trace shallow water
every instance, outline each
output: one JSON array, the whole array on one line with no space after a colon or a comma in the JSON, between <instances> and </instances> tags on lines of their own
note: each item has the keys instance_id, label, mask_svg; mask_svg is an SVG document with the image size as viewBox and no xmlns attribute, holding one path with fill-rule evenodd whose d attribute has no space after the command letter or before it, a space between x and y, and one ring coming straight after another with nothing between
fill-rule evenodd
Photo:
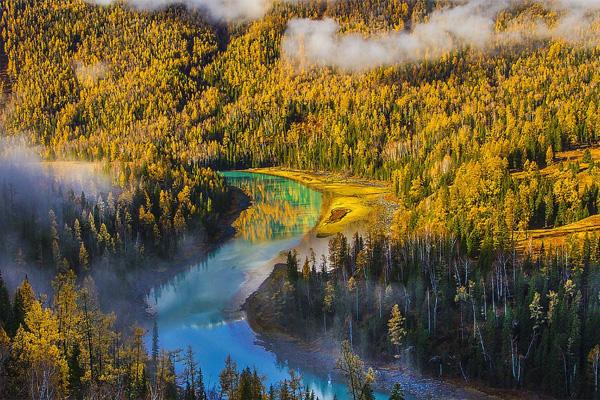
<instances>
[{"instance_id":1,"label":"shallow water","mask_svg":"<svg viewBox=\"0 0 600 400\"><path fill-rule=\"evenodd\" d=\"M266 385L287 378L290 367L296 369L294 360L281 360L273 353L265 349L246 321L243 313L231 309L232 303L250 273L262 270L268 274L274 258L299 244L301 240L318 222L322 199L319 193L291 180L259 174L239 172L228 172L224 174L232 185L242 188L249 193L254 201L252 207L243 213L236 224L240 233L214 251L207 259L177 275L167 283L154 289L149 295L148 301L157 312L157 321L160 347L173 350L192 346L204 374L206 387L218 386L218 375L228 354L236 361L239 368L255 367L260 375L266 376ZM304 368L299 370L306 385L313 389L321 400L331 400L335 396L341 400L349 398L345 386L339 382L332 381L329 374L324 375ZM377 393L378 400L388 398L383 393Z\"/></svg>"}]
</instances>

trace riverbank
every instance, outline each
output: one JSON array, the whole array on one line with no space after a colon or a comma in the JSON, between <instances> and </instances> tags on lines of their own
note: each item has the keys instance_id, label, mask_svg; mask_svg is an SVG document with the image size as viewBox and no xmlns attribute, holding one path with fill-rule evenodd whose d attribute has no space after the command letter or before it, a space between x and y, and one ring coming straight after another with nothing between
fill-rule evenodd
<instances>
[{"instance_id":1,"label":"riverbank","mask_svg":"<svg viewBox=\"0 0 600 400\"><path fill-rule=\"evenodd\" d=\"M357 232L365 232L371 229L385 230L391 225L393 217L398 205L393 198L390 187L386 182L372 181L326 172L312 172L288 169L277 167L269 168L254 168L246 171L289 179L320 193L322 197L320 216L317 224L303 239L295 248L302 259L309 256L313 249L319 255L327 252L329 237L338 233L352 235ZM281 254L270 263L261 267L248 272L247 279L236 296L232 301L228 310L238 310L269 276L273 269L272 265L285 261L285 254Z\"/></svg>"},{"instance_id":2,"label":"riverbank","mask_svg":"<svg viewBox=\"0 0 600 400\"><path fill-rule=\"evenodd\" d=\"M327 239L316 240L339 232L350 233L364 229L374 223L382 227L389 227L392 220L386 220L382 208L392 215L396 208L390 198L391 194L390 188L377 182L369 182L322 173L312 173L275 168L251 170L254 172L283 177L296 181L321 192L327 201L323 202L320 222L305 238L302 244L296 247L299 253L304 253L317 242L322 242ZM305 339L299 334L290 330L285 321L286 317L279 309L277 300L286 283L287 269L283 257L279 257L271 272L254 293L247 298L243 305L248 323L253 331L257 333L265 347L276 354L283 360L291 360L306 366L313 371L317 368L324 376L334 369L339 350L339 341L325 335L316 335L318 339ZM485 383L476 381L466 381L451 376L441 379L432 375L423 375L384 360L368 359L368 365L376 370L377 378L377 389L388 393L395 383L400 383L408 394L424 398L469 399L552 399L546 396L524 390L507 390L488 387Z\"/></svg>"},{"instance_id":3,"label":"riverbank","mask_svg":"<svg viewBox=\"0 0 600 400\"><path fill-rule=\"evenodd\" d=\"M339 342L327 335L320 335L317 339L306 341L291 332L281 323L282 315L278 312L276 304L273 300L284 286L287 273L287 265L280 263L275 266L272 272L255 293L248 298L244 305L249 325L254 331L258 332L265 347L276 354L284 360L293 360L303 368L307 368L325 375L335 370L335 361L339 356ZM420 398L469 399L473 400L503 398L483 392L477 388L460 385L455 382L451 384L439 379L418 374L413 371L403 368L370 360L367 365L375 370L377 378L376 385L377 390L389 393L395 383L400 383L406 394Z\"/></svg>"},{"instance_id":4,"label":"riverbank","mask_svg":"<svg viewBox=\"0 0 600 400\"><path fill-rule=\"evenodd\" d=\"M287 267L283 262L275 265L272 272L255 293L248 298L243 306L250 326L257 333L265 347L276 354L283 360L293 360L305 368L316 369L325 374L335 369L335 361L339 356L339 341L327 335L319 335L317 339L305 340L289 330L281 321L285 319L278 310L276 299L286 282ZM371 359L366 362L367 367L373 368L377 377L375 389L389 393L395 383L400 383L406 394L420 399L424 398L465 399L477 400L490 399L510 399L551 400L551 397L525 390L513 390L492 388L479 381L465 381L457 377L449 376L442 379L432 375L418 373L413 370L384 361Z\"/></svg>"},{"instance_id":5,"label":"riverbank","mask_svg":"<svg viewBox=\"0 0 600 400\"><path fill-rule=\"evenodd\" d=\"M390 185L384 182L363 180L359 178L349 177L327 172L309 172L275 167L273 168L259 168L249 170L253 172L282 177L298 182L314 190L321 192L323 196L323 203L320 221L315 228L315 234L319 239L341 232L347 233L374 227L385 228L390 224L397 205L393 199Z\"/></svg>"},{"instance_id":6,"label":"riverbank","mask_svg":"<svg viewBox=\"0 0 600 400\"><path fill-rule=\"evenodd\" d=\"M201 262L209 256L211 252L235 235L234 222L244 210L250 206L251 202L247 195L239 188L231 187L231 203L228 210L217 219L217 223L211 235L191 234L175 257L167 260L148 257L143 266L133 269L116 267L111 269L94 271L93 277L97 287L110 287L110 298L100 297L101 307L107 311L114 311L118 316L117 325L126 330L133 325L137 324L147 327L151 326L149 317L153 317L154 311L148 306L147 297L151 289L165 283L191 266Z\"/></svg>"}]
</instances>

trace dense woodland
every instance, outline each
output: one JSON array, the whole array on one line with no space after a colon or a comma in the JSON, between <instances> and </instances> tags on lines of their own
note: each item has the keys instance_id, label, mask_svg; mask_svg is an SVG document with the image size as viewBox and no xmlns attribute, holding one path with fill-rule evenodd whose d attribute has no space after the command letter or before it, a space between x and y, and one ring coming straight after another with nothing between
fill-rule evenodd
<instances>
[{"instance_id":1,"label":"dense woodland","mask_svg":"<svg viewBox=\"0 0 600 400\"><path fill-rule=\"evenodd\" d=\"M597 180L598 168L593 164L561 165L562 175L553 179L535 172L553 162L555 152L597 143L599 125L598 47L556 40L543 40L498 48L488 53L463 48L438 59L350 74L331 68L305 68L299 71L281 56L280 41L290 17L334 17L344 32L374 33L392 29L409 29L446 1L310 2L277 5L268 15L258 21L211 25L200 14L177 6L154 12L142 12L122 6L96 7L82 1L10 0L3 2L3 41L8 60L6 81L12 92L6 113L6 125L10 133L28 132L35 143L43 144L48 158L167 164L229 166L283 165L302 169L339 171L390 181L406 210L398 224L403 230L421 228L450 231L477 244L486 236L497 242L497 229L507 220L519 221L518 229L565 225L597 212L598 184L583 184L574 178L583 167ZM531 19L552 20L553 13L535 3L498 14L496 27L499 31ZM525 180L512 179L511 170L529 171ZM507 217L492 213L494 209L510 210L513 215Z\"/></svg>"},{"instance_id":2,"label":"dense woodland","mask_svg":"<svg viewBox=\"0 0 600 400\"><path fill-rule=\"evenodd\" d=\"M73 187L39 165L34 166L6 160L0 164L0 185L2 192L0 199L0 214L3 222L0 228L0 251L18 263L35 263L44 268L63 272L70 269L85 273L93 265L110 263L135 268L149 255L168 259L178 251L187 232L205 238L216 230L217 216L226 211L228 190L222 177L207 168L151 170L134 164L121 166L106 173L118 177L119 183L100 184L92 191L75 193ZM32 186L36 188L36 194L31 193ZM93 181L93 175L86 178Z\"/></svg>"},{"instance_id":3,"label":"dense woodland","mask_svg":"<svg viewBox=\"0 0 600 400\"><path fill-rule=\"evenodd\" d=\"M477 379L492 386L523 388L545 391L561 398L598 398L600 343L597 332L600 328L600 238L595 235L572 241L564 248L548 249L538 256L521 260L509 251L485 252L476 261L467 256L456 239L436 235L407 237L402 241L393 241L381 235L346 237L340 234L330 241L328 257L299 260L296 252L288 254L287 273L276 278L268 294L275 304L274 318L286 331L293 332L309 340L325 334L336 340L348 340L355 350L371 359L396 363L444 377L457 376L466 381Z\"/></svg>"},{"instance_id":4,"label":"dense woodland","mask_svg":"<svg viewBox=\"0 0 600 400\"><path fill-rule=\"evenodd\" d=\"M73 187L38 165L26 170L12 161L0 164L2 195L0 202L0 213L3 223L0 228L1 254L9 254L16 263L35 263L43 267L64 271L72 269L78 272L87 272L91 265L104 263L123 264L132 267L139 265L146 255L168 258L174 255L182 243L186 233L197 235L216 232L216 218L226 209L229 192L222 177L207 168L194 168L188 171L184 167L149 171L145 167L139 168L133 164L106 173L119 177L119 183L102 185L92 191L75 193ZM37 194L30 193L35 186Z\"/></svg>"},{"instance_id":5,"label":"dense woodland","mask_svg":"<svg viewBox=\"0 0 600 400\"><path fill-rule=\"evenodd\" d=\"M98 296L92 280L87 279L79 286L73 271L57 275L52 284L54 291L51 302L37 296L27 280L22 283L12 300L0 276L0 358L0 397L10 399L32 398L37 399L157 399L214 400L224 398L242 400L315 400L315 394L302 386L300 375L291 370L289 379L265 388L262 377L249 368L239 369L233 359L227 357L217 386L205 387L201 368L197 363L191 348L169 352L158 348L158 331L154 328L152 346L149 352L144 345L145 329L135 327L126 336L114 329L115 315L102 313L98 305ZM362 364L351 351L347 350L346 356L362 378L366 373ZM182 366L176 374L176 364Z\"/></svg>"},{"instance_id":6,"label":"dense woodland","mask_svg":"<svg viewBox=\"0 0 600 400\"><path fill-rule=\"evenodd\" d=\"M95 308L90 282L76 290L70 270L82 277L98 263L135 264L146 254L169 258L179 249L187 233L210 232L230 201L229 189L213 169L273 165L340 172L389 182L400 208L393 225L394 237L334 238L328 259L304 263L290 255L290 273L280 292L282 309L306 322L307 330L284 319L280 323L309 337L326 331L367 357L388 357L444 376L451 374L510 388L529 387L563 397L597 397L600 359L597 335L599 320L598 237L574 238L564 248L547 248L522 260L514 250L516 237L534 228L555 228L597 214L600 206L600 162L591 155L600 138L600 49L597 44L542 39L483 51L467 48L448 52L440 58L350 73L332 68L295 65L281 55L281 40L290 17L335 18L345 32L372 34L392 30L411 30L448 0L315 1L279 3L260 20L227 23L210 21L199 12L178 6L152 11L134 10L122 4L101 7L79 0L3 0L0 4L0 95L2 135L25 137L46 162L72 160L101 163L111 181L109 187L94 193L76 191L45 175L43 207L18 190L10 164L2 166L0 206L0 250L13 262L34 262L60 272L51 305L35 297L24 283L12 303L0 292L0 358L7 393L42 398L96 394L102 398L143 398L160 389L162 398L205 398L190 376L175 388L172 355L143 351L140 330L122 337L112 331L110 318ZM495 16L498 33L539 19L551 24L556 15L534 0ZM249 398L236 390L268 393L246 369L226 397ZM556 153L588 147L582 160L558 160ZM363 374L360 387L352 388L355 400L369 394L369 374ZM72 292L59 296L65 284ZM32 394L42 386L51 392ZM291 398L282 388L279 399Z\"/></svg>"}]
</instances>

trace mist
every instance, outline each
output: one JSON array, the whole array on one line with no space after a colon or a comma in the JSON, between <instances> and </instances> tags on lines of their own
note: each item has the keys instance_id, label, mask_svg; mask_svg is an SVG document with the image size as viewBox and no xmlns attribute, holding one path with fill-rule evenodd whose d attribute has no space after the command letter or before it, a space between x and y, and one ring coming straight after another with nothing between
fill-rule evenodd
<instances>
[{"instance_id":1,"label":"mist","mask_svg":"<svg viewBox=\"0 0 600 400\"><path fill-rule=\"evenodd\" d=\"M19 231L14 223L15 220L23 220L43 231L50 231L49 211L54 210L59 224L66 195L71 191L78 193L84 192L91 200L96 195L111 189L108 179L92 168L92 164L63 162L55 163L44 163L34 149L30 148L23 138L0 138L0 222L0 272L9 289L13 291L27 277L37 294L51 294L50 282L56 273L55 269L39 263L26 260L20 253L27 250L28 246L23 239L24 232Z\"/></svg>"},{"instance_id":2,"label":"mist","mask_svg":"<svg viewBox=\"0 0 600 400\"><path fill-rule=\"evenodd\" d=\"M85 192L90 197L112 189L108 178L100 172L99 164L80 162L43 162L34 149L28 146L22 138L6 138L0 139L0 191L5 197L9 193L14 204L20 208L33 208L38 210L59 205L63 202L62 194L72 189L75 193Z\"/></svg>"},{"instance_id":3,"label":"mist","mask_svg":"<svg viewBox=\"0 0 600 400\"><path fill-rule=\"evenodd\" d=\"M57 199L53 192L56 182L52 180L49 173L43 169L36 155L16 140L2 139L0 143L0 219L2 223L0 230L0 272L9 290L13 292L27 276L36 293L49 293L50 287L49 283L53 276L48 270L41 269L20 260L16 250L23 247L16 232L12 232L11 227L7 226L13 215L26 213L31 214L38 213L38 222L46 224L47 215L42 216L43 210L47 213L49 209L58 204Z\"/></svg>"},{"instance_id":4,"label":"mist","mask_svg":"<svg viewBox=\"0 0 600 400\"><path fill-rule=\"evenodd\" d=\"M495 27L497 13L523 3L521 0L466 0L451 7L435 11L430 14L428 21L417 24L409 31L386 32L370 37L355 33L344 34L340 32L340 25L332 19L328 18L320 20L296 19L289 21L282 43L282 49L285 56L293 65L302 66L335 67L349 72L361 71L379 67L439 58L451 51L466 48L473 48L484 51L508 44L516 44L528 40L561 38L570 42L598 43L598 34L591 31L592 26L597 20L597 13L600 9L600 0L549 0L542 2L544 6L557 12L558 20L556 24L550 27L541 21L529 21L526 29L518 26L512 27L505 32L497 33Z\"/></svg>"},{"instance_id":5,"label":"mist","mask_svg":"<svg viewBox=\"0 0 600 400\"><path fill-rule=\"evenodd\" d=\"M298 66L334 67L351 72L361 71L386 66L436 59L451 51L470 48L486 51L507 44L516 44L529 40L560 38L572 42L598 43L598 34L590 31L593 23L597 22L600 0L539 0L540 5L557 12L558 21L550 27L541 21L528 21L527 27L513 27L502 33L495 32L497 14L512 7L532 3L527 0L452 0L451 6L431 13L426 22L420 23L405 31L384 32L369 37L356 33L341 34L339 24L331 18L318 20L304 19L293 19L289 21L282 43L282 53L291 64ZM274 0L124 0L125 3L138 10L158 10L170 5L179 4L204 12L210 19L229 22L260 19L272 8ZM104 6L112 4L116 0L85 0L90 3ZM291 2L304 0L283 0Z\"/></svg>"},{"instance_id":6,"label":"mist","mask_svg":"<svg viewBox=\"0 0 600 400\"><path fill-rule=\"evenodd\" d=\"M226 21L251 20L261 18L270 8L272 4L272 0L124 0L125 3L137 9L144 10L157 10L172 5L184 5L192 9L196 9L206 13L212 20ZM116 0L85 0L90 3L105 6L117 2Z\"/></svg>"}]
</instances>

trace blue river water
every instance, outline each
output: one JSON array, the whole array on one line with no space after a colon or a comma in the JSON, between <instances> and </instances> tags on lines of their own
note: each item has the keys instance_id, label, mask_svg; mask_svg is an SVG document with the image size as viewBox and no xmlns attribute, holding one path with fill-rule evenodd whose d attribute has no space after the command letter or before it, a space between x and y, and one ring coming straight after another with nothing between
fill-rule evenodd
<instances>
[{"instance_id":1,"label":"blue river water","mask_svg":"<svg viewBox=\"0 0 600 400\"><path fill-rule=\"evenodd\" d=\"M266 386L289 377L289 369L294 368L294 360L283 360L275 354L265 349L246 321L244 313L232 308L232 303L251 273L272 265L273 260L282 253L298 245L302 239L318 222L322 204L321 194L291 180L260 174L244 172L224 172L228 182L246 191L253 200L252 206L242 214L236 223L237 235L220 246L209 257L175 276L168 282L152 290L148 297L148 302L156 311L160 347L169 350L182 349L191 346L203 371L206 387L218 387L218 374L223 367L225 358L230 354L240 368L256 368L259 374L265 376ZM335 374L312 371L305 368L299 370L305 384L312 389L321 400L348 399L349 395L343 383L331 378ZM382 393L376 393L377 400L388 398Z\"/></svg>"}]
</instances>

